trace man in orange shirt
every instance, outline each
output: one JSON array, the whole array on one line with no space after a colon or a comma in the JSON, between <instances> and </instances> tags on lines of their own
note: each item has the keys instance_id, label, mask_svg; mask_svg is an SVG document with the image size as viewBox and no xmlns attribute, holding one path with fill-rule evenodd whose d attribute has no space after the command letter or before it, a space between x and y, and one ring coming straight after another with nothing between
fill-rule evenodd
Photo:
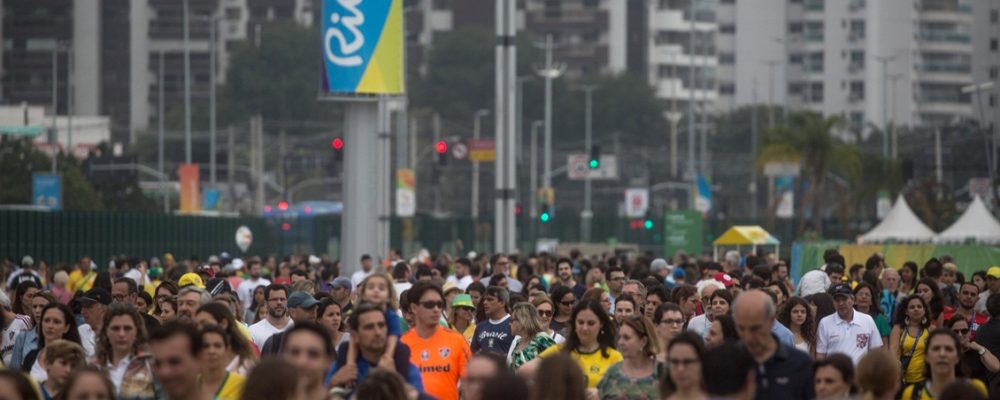
<instances>
[{"instance_id":1,"label":"man in orange shirt","mask_svg":"<svg viewBox=\"0 0 1000 400\"><path fill-rule=\"evenodd\" d=\"M402 336L401 341L411 348L411 361L419 369L426 393L442 400L459 400L458 382L465 375L466 365L471 353L469 346L462 335L439 325L441 314L445 304L442 289L428 282L419 282L409 290L410 309L415 315L416 326Z\"/></svg>"}]
</instances>

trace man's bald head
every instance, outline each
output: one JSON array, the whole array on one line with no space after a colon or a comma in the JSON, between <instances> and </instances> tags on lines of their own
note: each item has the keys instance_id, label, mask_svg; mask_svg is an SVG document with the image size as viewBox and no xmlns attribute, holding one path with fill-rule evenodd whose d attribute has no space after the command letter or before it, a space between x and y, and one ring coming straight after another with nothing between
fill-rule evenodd
<instances>
[{"instance_id":1,"label":"man's bald head","mask_svg":"<svg viewBox=\"0 0 1000 400\"><path fill-rule=\"evenodd\" d=\"M733 314L739 314L753 317L758 316L758 313L765 312L764 317L768 319L774 318L776 314L776 308L775 304L769 295L760 290L750 290L738 296L733 306Z\"/></svg>"}]
</instances>

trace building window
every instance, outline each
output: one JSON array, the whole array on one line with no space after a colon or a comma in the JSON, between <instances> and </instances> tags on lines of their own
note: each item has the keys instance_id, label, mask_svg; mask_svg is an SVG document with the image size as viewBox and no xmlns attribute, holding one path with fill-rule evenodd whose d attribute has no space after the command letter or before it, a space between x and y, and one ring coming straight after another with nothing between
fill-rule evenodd
<instances>
[{"instance_id":1,"label":"building window","mask_svg":"<svg viewBox=\"0 0 1000 400\"><path fill-rule=\"evenodd\" d=\"M724 34L735 34L736 30L736 28L735 24L720 24L719 29L720 32Z\"/></svg>"},{"instance_id":2,"label":"building window","mask_svg":"<svg viewBox=\"0 0 1000 400\"><path fill-rule=\"evenodd\" d=\"M995 9L990 11L990 19L991 23L995 24L999 22L1000 22L1000 10Z\"/></svg>"},{"instance_id":3,"label":"building window","mask_svg":"<svg viewBox=\"0 0 1000 400\"><path fill-rule=\"evenodd\" d=\"M789 23L788 26L788 33L791 34L799 34L803 32L803 24L801 23Z\"/></svg>"},{"instance_id":4,"label":"building window","mask_svg":"<svg viewBox=\"0 0 1000 400\"><path fill-rule=\"evenodd\" d=\"M725 84L720 84L719 87L720 94L725 95L731 95L735 94L735 90L736 90L735 84L727 83L723 83Z\"/></svg>"},{"instance_id":5,"label":"building window","mask_svg":"<svg viewBox=\"0 0 1000 400\"><path fill-rule=\"evenodd\" d=\"M864 100L865 96L865 88L864 81L853 81L850 83L849 100L852 102L860 101Z\"/></svg>"},{"instance_id":6,"label":"building window","mask_svg":"<svg viewBox=\"0 0 1000 400\"><path fill-rule=\"evenodd\" d=\"M810 98L811 96L810 102L823 102L824 96L824 88L823 83L820 82L810 83Z\"/></svg>"},{"instance_id":7,"label":"building window","mask_svg":"<svg viewBox=\"0 0 1000 400\"><path fill-rule=\"evenodd\" d=\"M991 51L997 51L999 46L998 45L998 39L996 38L991 38L990 41L990 47Z\"/></svg>"},{"instance_id":8,"label":"building window","mask_svg":"<svg viewBox=\"0 0 1000 400\"><path fill-rule=\"evenodd\" d=\"M996 79L1000 73L1000 68L996 67L991 67L989 70L989 77L992 79Z\"/></svg>"},{"instance_id":9,"label":"building window","mask_svg":"<svg viewBox=\"0 0 1000 400\"><path fill-rule=\"evenodd\" d=\"M585 8L597 8L599 5L599 0L583 0L583 4Z\"/></svg>"},{"instance_id":10,"label":"building window","mask_svg":"<svg viewBox=\"0 0 1000 400\"><path fill-rule=\"evenodd\" d=\"M864 114L860 112L851 112L849 118L851 127L854 129L859 129L863 127L864 123Z\"/></svg>"},{"instance_id":11,"label":"building window","mask_svg":"<svg viewBox=\"0 0 1000 400\"><path fill-rule=\"evenodd\" d=\"M721 4L735 4L736 2L736 0L721 0Z\"/></svg>"},{"instance_id":12,"label":"building window","mask_svg":"<svg viewBox=\"0 0 1000 400\"><path fill-rule=\"evenodd\" d=\"M723 65L731 65L735 64L735 59L736 57L734 53L726 52L721 52L723 53L719 53L719 63Z\"/></svg>"},{"instance_id":13,"label":"building window","mask_svg":"<svg viewBox=\"0 0 1000 400\"><path fill-rule=\"evenodd\" d=\"M803 61L803 57L802 53L791 53L789 56L788 60L789 64L801 64Z\"/></svg>"}]
</instances>

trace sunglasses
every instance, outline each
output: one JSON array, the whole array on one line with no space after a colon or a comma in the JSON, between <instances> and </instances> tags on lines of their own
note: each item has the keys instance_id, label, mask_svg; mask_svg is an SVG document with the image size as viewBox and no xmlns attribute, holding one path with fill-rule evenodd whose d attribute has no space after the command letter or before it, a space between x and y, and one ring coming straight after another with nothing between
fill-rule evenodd
<instances>
[{"instance_id":1,"label":"sunglasses","mask_svg":"<svg viewBox=\"0 0 1000 400\"><path fill-rule=\"evenodd\" d=\"M539 316L542 317L551 317L553 314L553 312L548 310L543 310L545 311L538 311Z\"/></svg>"},{"instance_id":2,"label":"sunglasses","mask_svg":"<svg viewBox=\"0 0 1000 400\"><path fill-rule=\"evenodd\" d=\"M969 333L970 329L953 329L953 332L960 335L964 335L963 336Z\"/></svg>"},{"instance_id":3,"label":"sunglasses","mask_svg":"<svg viewBox=\"0 0 1000 400\"><path fill-rule=\"evenodd\" d=\"M445 303L442 301L425 301L419 303L423 308L428 309L442 309L445 307Z\"/></svg>"},{"instance_id":4,"label":"sunglasses","mask_svg":"<svg viewBox=\"0 0 1000 400\"><path fill-rule=\"evenodd\" d=\"M563 301L559 303L565 306L570 306L574 305L575 302L573 301Z\"/></svg>"}]
</instances>

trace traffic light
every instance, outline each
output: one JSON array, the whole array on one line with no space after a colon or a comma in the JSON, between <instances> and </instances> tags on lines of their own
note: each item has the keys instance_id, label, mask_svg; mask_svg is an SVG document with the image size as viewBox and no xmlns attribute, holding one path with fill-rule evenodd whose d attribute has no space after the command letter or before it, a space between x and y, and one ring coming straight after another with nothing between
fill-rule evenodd
<instances>
[{"instance_id":1,"label":"traffic light","mask_svg":"<svg viewBox=\"0 0 1000 400\"><path fill-rule=\"evenodd\" d=\"M438 164L443 165L447 165L447 157L448 145L446 141L440 140L435 145L435 150L437 153L437 158Z\"/></svg>"},{"instance_id":2,"label":"traffic light","mask_svg":"<svg viewBox=\"0 0 1000 400\"><path fill-rule=\"evenodd\" d=\"M654 227L654 223L652 218L648 217L644 220L643 225L643 227L647 230L652 230Z\"/></svg>"},{"instance_id":3,"label":"traffic light","mask_svg":"<svg viewBox=\"0 0 1000 400\"><path fill-rule=\"evenodd\" d=\"M332 139L330 144L332 149L334 153L334 161L338 162L343 160L344 147L345 143L342 137L337 136Z\"/></svg>"},{"instance_id":4,"label":"traffic light","mask_svg":"<svg viewBox=\"0 0 1000 400\"><path fill-rule=\"evenodd\" d=\"M549 222L551 218L549 205L547 203L543 203L541 206L541 211L539 217L540 221L544 223Z\"/></svg>"},{"instance_id":5,"label":"traffic light","mask_svg":"<svg viewBox=\"0 0 1000 400\"><path fill-rule=\"evenodd\" d=\"M589 169L598 169L600 166L600 145L592 145L590 150L590 154L588 164Z\"/></svg>"},{"instance_id":6,"label":"traffic light","mask_svg":"<svg viewBox=\"0 0 1000 400\"><path fill-rule=\"evenodd\" d=\"M281 200L283 201L279 201L278 205L278 209L281 211L287 211L289 207L289 203L287 201Z\"/></svg>"}]
</instances>

